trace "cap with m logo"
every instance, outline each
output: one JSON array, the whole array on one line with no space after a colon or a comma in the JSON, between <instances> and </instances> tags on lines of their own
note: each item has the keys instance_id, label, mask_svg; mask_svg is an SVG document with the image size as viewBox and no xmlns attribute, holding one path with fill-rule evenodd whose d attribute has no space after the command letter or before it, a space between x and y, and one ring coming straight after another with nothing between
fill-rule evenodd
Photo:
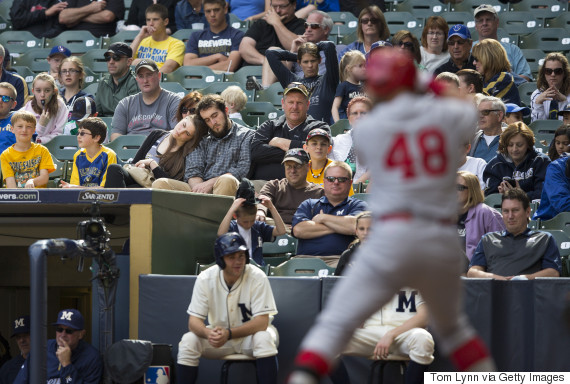
<instances>
[{"instance_id":1,"label":"cap with m logo","mask_svg":"<svg viewBox=\"0 0 570 384\"><path fill-rule=\"evenodd\" d=\"M30 317L28 316L20 316L14 320L12 327L12 332L11 337L13 337L19 334L31 333L30 332Z\"/></svg>"},{"instance_id":2,"label":"cap with m logo","mask_svg":"<svg viewBox=\"0 0 570 384\"><path fill-rule=\"evenodd\" d=\"M57 320L53 325L64 325L74 329L80 330L84 330L84 319L82 315L78 310L74 309L65 309L60 311L58 315Z\"/></svg>"}]
</instances>

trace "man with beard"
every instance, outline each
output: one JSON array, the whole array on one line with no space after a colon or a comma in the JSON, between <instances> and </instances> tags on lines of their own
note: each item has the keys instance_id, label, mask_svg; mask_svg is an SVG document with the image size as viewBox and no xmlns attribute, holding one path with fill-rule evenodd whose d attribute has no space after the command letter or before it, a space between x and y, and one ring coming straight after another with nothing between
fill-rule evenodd
<instances>
[{"instance_id":1,"label":"man with beard","mask_svg":"<svg viewBox=\"0 0 570 384\"><path fill-rule=\"evenodd\" d=\"M235 196L240 182L248 173L250 168L250 144L254 131L239 125L229 119L223 98L216 94L211 94L204 97L196 107L196 114L201 122L209 127L209 135L204 137L197 148L186 157L186 168L183 182L165 178L159 188L163 189L231 196Z\"/></svg>"}]
</instances>

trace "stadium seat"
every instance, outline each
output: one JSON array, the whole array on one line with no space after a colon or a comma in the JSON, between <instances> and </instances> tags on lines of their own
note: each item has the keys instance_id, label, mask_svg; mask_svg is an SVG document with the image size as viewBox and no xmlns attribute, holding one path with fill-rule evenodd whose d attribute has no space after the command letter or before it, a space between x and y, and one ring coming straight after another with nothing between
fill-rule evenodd
<instances>
[{"instance_id":1,"label":"stadium seat","mask_svg":"<svg viewBox=\"0 0 570 384\"><path fill-rule=\"evenodd\" d=\"M349 119L340 119L332 125L330 126L331 132L331 133L333 137L338 135L344 133L344 131L350 129L350 124L348 120Z\"/></svg>"},{"instance_id":2,"label":"stadium seat","mask_svg":"<svg viewBox=\"0 0 570 384\"><path fill-rule=\"evenodd\" d=\"M10 12L11 4L10 0L6 1L6 0L2 1L0 1L0 15L4 20L8 20L10 18L9 14Z\"/></svg>"},{"instance_id":3,"label":"stadium seat","mask_svg":"<svg viewBox=\"0 0 570 384\"><path fill-rule=\"evenodd\" d=\"M541 28L528 35L520 37L519 46L522 49L541 49L546 52L553 52L555 51L568 53L570 50L570 30L561 28Z\"/></svg>"},{"instance_id":4,"label":"stadium seat","mask_svg":"<svg viewBox=\"0 0 570 384\"><path fill-rule=\"evenodd\" d=\"M498 209L500 210L502 205L502 194L498 193L494 193L489 195L485 197L484 203L489 206L493 208Z\"/></svg>"},{"instance_id":5,"label":"stadium seat","mask_svg":"<svg viewBox=\"0 0 570 384\"><path fill-rule=\"evenodd\" d=\"M554 18L567 11L568 5L561 1L553 0L526 0L513 4L509 4L509 12L518 11L528 11L533 13L535 17L541 19L545 19Z\"/></svg>"},{"instance_id":6,"label":"stadium seat","mask_svg":"<svg viewBox=\"0 0 570 384\"><path fill-rule=\"evenodd\" d=\"M264 258L268 256L278 256L278 255L290 257L296 255L297 245L297 239L287 234L278 236L273 242L263 242L263 252Z\"/></svg>"},{"instance_id":7,"label":"stadium seat","mask_svg":"<svg viewBox=\"0 0 570 384\"><path fill-rule=\"evenodd\" d=\"M528 63L532 73L533 77L537 76L539 68L543 63L546 55L541 49L522 49L523 56L525 57Z\"/></svg>"},{"instance_id":8,"label":"stadium seat","mask_svg":"<svg viewBox=\"0 0 570 384\"><path fill-rule=\"evenodd\" d=\"M77 136L73 135L60 135L55 137L47 143L44 144L51 154L55 158L62 161L72 161L75 153L80 149L78 145Z\"/></svg>"},{"instance_id":9,"label":"stadium seat","mask_svg":"<svg viewBox=\"0 0 570 384\"><path fill-rule=\"evenodd\" d=\"M193 33L198 31L200 32L203 30L197 29L182 29L177 31L171 36L173 37L184 42L185 46L190 37Z\"/></svg>"},{"instance_id":10,"label":"stadium seat","mask_svg":"<svg viewBox=\"0 0 570 384\"><path fill-rule=\"evenodd\" d=\"M279 82L273 84L266 89L255 92L255 96L254 98L256 102L268 102L272 103L274 107L278 109L282 109L281 101L283 96L283 88Z\"/></svg>"},{"instance_id":11,"label":"stadium seat","mask_svg":"<svg viewBox=\"0 0 570 384\"><path fill-rule=\"evenodd\" d=\"M184 97L189 92L177 82L173 82L168 81L164 82L161 82L161 88L175 93L179 95L180 97Z\"/></svg>"},{"instance_id":12,"label":"stadium seat","mask_svg":"<svg viewBox=\"0 0 570 384\"><path fill-rule=\"evenodd\" d=\"M217 82L221 82L223 78L223 75L215 73L209 68L205 66L184 66L179 68L175 71L166 75L167 81L180 83L186 90L194 90L203 89L211 83Z\"/></svg>"},{"instance_id":13,"label":"stadium seat","mask_svg":"<svg viewBox=\"0 0 570 384\"><path fill-rule=\"evenodd\" d=\"M570 235L570 212L562 212L557 215L553 218L549 220L541 220L539 227L542 230L561 230Z\"/></svg>"},{"instance_id":14,"label":"stadium seat","mask_svg":"<svg viewBox=\"0 0 570 384\"><path fill-rule=\"evenodd\" d=\"M570 12L565 12L552 19L549 19L545 20L544 24L545 28L565 28L566 30L570 30Z\"/></svg>"},{"instance_id":15,"label":"stadium seat","mask_svg":"<svg viewBox=\"0 0 570 384\"><path fill-rule=\"evenodd\" d=\"M123 161L127 161L133 158L136 154L141 145L144 141L146 139L146 135L123 135L118 137L114 140L106 145L117 153L117 157Z\"/></svg>"},{"instance_id":16,"label":"stadium seat","mask_svg":"<svg viewBox=\"0 0 570 384\"><path fill-rule=\"evenodd\" d=\"M333 25L333 27L331 31L329 36L329 40L336 42L344 36L349 35L356 31L356 29L348 26L349 25L343 25L335 24L337 25ZM336 38L336 40L333 39Z\"/></svg>"},{"instance_id":17,"label":"stadium seat","mask_svg":"<svg viewBox=\"0 0 570 384\"><path fill-rule=\"evenodd\" d=\"M233 74L224 74L224 82L237 82L244 86L245 86L247 80L247 76L255 76L260 82L262 75L262 65L257 65L255 66L246 66L241 68Z\"/></svg>"},{"instance_id":18,"label":"stadium seat","mask_svg":"<svg viewBox=\"0 0 570 384\"><path fill-rule=\"evenodd\" d=\"M137 35L138 35L139 31L124 30L119 32L113 36L101 38L101 48L106 49L113 43L118 42L123 42L130 45Z\"/></svg>"},{"instance_id":19,"label":"stadium seat","mask_svg":"<svg viewBox=\"0 0 570 384\"><path fill-rule=\"evenodd\" d=\"M547 229L541 228L542 231L550 233L554 238L561 256L567 257L570 256L570 237L569 232L559 229Z\"/></svg>"},{"instance_id":20,"label":"stadium seat","mask_svg":"<svg viewBox=\"0 0 570 384\"><path fill-rule=\"evenodd\" d=\"M84 65L89 68L95 73L108 73L107 63L105 60L104 54L108 50L104 49L92 49L87 52L80 57Z\"/></svg>"},{"instance_id":21,"label":"stadium seat","mask_svg":"<svg viewBox=\"0 0 570 384\"><path fill-rule=\"evenodd\" d=\"M24 79L28 85L29 88L31 88L31 85L36 74L29 68L26 66L12 66L12 69L16 71L18 75L19 75L24 78Z\"/></svg>"},{"instance_id":22,"label":"stadium seat","mask_svg":"<svg viewBox=\"0 0 570 384\"><path fill-rule=\"evenodd\" d=\"M448 11L448 5L436 1L430 0L406 0L395 4L395 9L397 13L408 12L416 18L426 19L431 16L436 16L443 12ZM404 29L415 28L413 27L400 28ZM391 27L390 29L392 33L397 32L397 30L392 31ZM385 12L385 17L387 14Z\"/></svg>"},{"instance_id":23,"label":"stadium seat","mask_svg":"<svg viewBox=\"0 0 570 384\"><path fill-rule=\"evenodd\" d=\"M449 11L458 12L467 12L473 15L474 9L482 4L481 0L465 0L455 3L449 4ZM497 0L485 0L483 3L488 4L492 5L499 14L499 17L501 17L503 13L507 11L508 9L507 5L501 3Z\"/></svg>"},{"instance_id":24,"label":"stadium seat","mask_svg":"<svg viewBox=\"0 0 570 384\"><path fill-rule=\"evenodd\" d=\"M245 92L248 97L248 102L254 100L253 90L249 91L245 90L245 85L238 82L216 82L218 83L213 83L202 89L197 90L204 95L211 94L220 94L227 88L231 86L239 86Z\"/></svg>"},{"instance_id":25,"label":"stadium seat","mask_svg":"<svg viewBox=\"0 0 570 384\"><path fill-rule=\"evenodd\" d=\"M538 28L542 28L542 20L537 18L533 12L525 11L514 11L512 12L506 12L501 14L499 20L499 27L507 30L509 34L524 35L531 33Z\"/></svg>"},{"instance_id":26,"label":"stadium seat","mask_svg":"<svg viewBox=\"0 0 570 384\"><path fill-rule=\"evenodd\" d=\"M283 115L283 111L276 109L271 103L267 102L250 102L252 103L247 103L245 108L241 111L240 111L244 122L251 127L258 126L267 120L274 119L278 118L279 116Z\"/></svg>"},{"instance_id":27,"label":"stadium seat","mask_svg":"<svg viewBox=\"0 0 570 384\"><path fill-rule=\"evenodd\" d=\"M32 72L37 73L49 71L49 64L46 59L50 52L50 49L43 48L41 49L35 49L28 52L17 57L15 56L12 57L12 64L15 66L25 66L29 68Z\"/></svg>"},{"instance_id":28,"label":"stadium seat","mask_svg":"<svg viewBox=\"0 0 570 384\"><path fill-rule=\"evenodd\" d=\"M245 33L249 27L250 25L250 21L248 20L242 20L238 18L235 14L231 13L229 14L230 24L233 28L238 29L244 32Z\"/></svg>"},{"instance_id":29,"label":"stadium seat","mask_svg":"<svg viewBox=\"0 0 570 384\"><path fill-rule=\"evenodd\" d=\"M47 184L47 188L59 188L59 180L65 180L67 175L67 171L66 162L60 160L52 156L53 161L55 166L55 171L49 174L49 179Z\"/></svg>"},{"instance_id":30,"label":"stadium seat","mask_svg":"<svg viewBox=\"0 0 570 384\"><path fill-rule=\"evenodd\" d=\"M275 267L270 267L269 274L271 276L313 276L334 275L335 268L328 266L323 260L316 258L293 258Z\"/></svg>"},{"instance_id":31,"label":"stadium seat","mask_svg":"<svg viewBox=\"0 0 570 384\"><path fill-rule=\"evenodd\" d=\"M550 139L548 141L552 140L555 130L562 125L562 121L558 120L536 120L529 124L529 128L534 132L535 136L539 134L546 134L550 135Z\"/></svg>"},{"instance_id":32,"label":"stadium seat","mask_svg":"<svg viewBox=\"0 0 570 384\"><path fill-rule=\"evenodd\" d=\"M345 35L337 39L337 46L340 45L347 45L356 41L358 37L357 32L358 31L355 31L347 35Z\"/></svg>"},{"instance_id":33,"label":"stadium seat","mask_svg":"<svg viewBox=\"0 0 570 384\"><path fill-rule=\"evenodd\" d=\"M84 67L85 73L86 74L84 80L83 88L85 88L90 85L92 84L96 84L100 81L102 74L100 73L95 73L88 67Z\"/></svg>"},{"instance_id":34,"label":"stadium seat","mask_svg":"<svg viewBox=\"0 0 570 384\"><path fill-rule=\"evenodd\" d=\"M331 18L332 19L334 24L337 25L341 24L342 25L346 25L351 28L356 29L357 29L358 23L358 18L350 12L328 12L328 14Z\"/></svg>"},{"instance_id":35,"label":"stadium seat","mask_svg":"<svg viewBox=\"0 0 570 384\"><path fill-rule=\"evenodd\" d=\"M475 26L472 13L465 12L461 12L457 11L458 12L443 12L437 15L442 17L446 20L449 27L457 24L461 24L465 25L469 28L474 28Z\"/></svg>"},{"instance_id":36,"label":"stadium seat","mask_svg":"<svg viewBox=\"0 0 570 384\"><path fill-rule=\"evenodd\" d=\"M0 33L2 33L7 32L12 30L12 24L10 20L9 19L2 16L0 16Z\"/></svg>"},{"instance_id":37,"label":"stadium seat","mask_svg":"<svg viewBox=\"0 0 570 384\"><path fill-rule=\"evenodd\" d=\"M99 82L95 82L97 83L92 83L84 87L83 90L87 93L91 94L95 97L98 90L99 84Z\"/></svg>"},{"instance_id":38,"label":"stadium seat","mask_svg":"<svg viewBox=\"0 0 570 384\"><path fill-rule=\"evenodd\" d=\"M370 198L370 194L366 193L356 193L351 197L353 197L365 202L368 202L369 198Z\"/></svg>"},{"instance_id":39,"label":"stadium seat","mask_svg":"<svg viewBox=\"0 0 570 384\"><path fill-rule=\"evenodd\" d=\"M33 49L44 48L44 39L35 37L31 32L27 31L5 31L0 34L0 44L10 52L10 54L16 53L21 54L25 53Z\"/></svg>"},{"instance_id":40,"label":"stadium seat","mask_svg":"<svg viewBox=\"0 0 570 384\"><path fill-rule=\"evenodd\" d=\"M400 30L409 30L414 29L419 27L423 27L423 20L419 19L414 15L409 12L390 12L384 14L385 18L390 30L391 34L392 35Z\"/></svg>"},{"instance_id":41,"label":"stadium seat","mask_svg":"<svg viewBox=\"0 0 570 384\"><path fill-rule=\"evenodd\" d=\"M92 35L89 31L73 31L69 30L60 33L58 36L52 39L46 39L44 46L50 49L55 46L62 45L66 47L74 54L83 54L93 49L99 49L101 46L101 40Z\"/></svg>"},{"instance_id":42,"label":"stadium seat","mask_svg":"<svg viewBox=\"0 0 570 384\"><path fill-rule=\"evenodd\" d=\"M518 86L518 90L521 101L521 102L530 107L530 102L532 93L537 89L537 83L535 82L526 82Z\"/></svg>"}]
</instances>

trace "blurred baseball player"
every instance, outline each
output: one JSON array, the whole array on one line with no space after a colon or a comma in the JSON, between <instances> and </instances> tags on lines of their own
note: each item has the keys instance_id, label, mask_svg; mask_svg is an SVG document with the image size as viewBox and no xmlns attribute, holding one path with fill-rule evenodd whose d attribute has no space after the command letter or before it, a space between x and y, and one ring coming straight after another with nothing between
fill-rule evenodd
<instances>
[{"instance_id":1,"label":"blurred baseball player","mask_svg":"<svg viewBox=\"0 0 570 384\"><path fill-rule=\"evenodd\" d=\"M257 377L260 384L275 384L277 380L277 331L271 324L272 317L278 312L267 276L262 270L249 264L248 250L244 239L237 232L230 232L218 237L215 243L215 256L216 264L199 274L195 283L190 304L188 308L190 332L184 334L179 344L177 372L177 383L192 384L197 381L199 357L217 358L236 353L240 353L256 358ZM204 322L207 317L209 325L207 327Z\"/></svg>"},{"instance_id":2,"label":"blurred baseball player","mask_svg":"<svg viewBox=\"0 0 570 384\"><path fill-rule=\"evenodd\" d=\"M331 299L304 340L288 383L318 383L320 377L330 371L332 364L359 325L389 300L404 286L419 289L429 309L430 320L442 351L447 354L459 370L494 371L494 365L485 346L469 323L461 309L460 296L462 290L459 277L461 267L460 248L456 230L456 173L462 145L473 137L476 124L476 113L472 105L464 101L421 94L417 91L420 81L411 57L390 47L372 52L367 63L367 86L379 103L373 112L359 122L355 146L367 166L374 184L371 202L374 224L368 241L361 246L357 256L359 261L343 280L334 289ZM440 87L432 83L432 89L437 92Z\"/></svg>"}]
</instances>

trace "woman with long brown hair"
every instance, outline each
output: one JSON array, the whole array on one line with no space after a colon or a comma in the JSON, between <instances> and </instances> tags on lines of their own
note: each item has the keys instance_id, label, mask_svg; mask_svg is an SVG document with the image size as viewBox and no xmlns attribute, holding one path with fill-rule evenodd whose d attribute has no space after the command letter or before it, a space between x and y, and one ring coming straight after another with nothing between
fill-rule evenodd
<instances>
[{"instance_id":1,"label":"woman with long brown hair","mask_svg":"<svg viewBox=\"0 0 570 384\"><path fill-rule=\"evenodd\" d=\"M570 101L570 66L568 60L562 53L557 52L553 52L546 55L543 65L539 69L537 81L537 89L531 94L531 121L543 119L563 119L557 114L567 106Z\"/></svg>"}]
</instances>

